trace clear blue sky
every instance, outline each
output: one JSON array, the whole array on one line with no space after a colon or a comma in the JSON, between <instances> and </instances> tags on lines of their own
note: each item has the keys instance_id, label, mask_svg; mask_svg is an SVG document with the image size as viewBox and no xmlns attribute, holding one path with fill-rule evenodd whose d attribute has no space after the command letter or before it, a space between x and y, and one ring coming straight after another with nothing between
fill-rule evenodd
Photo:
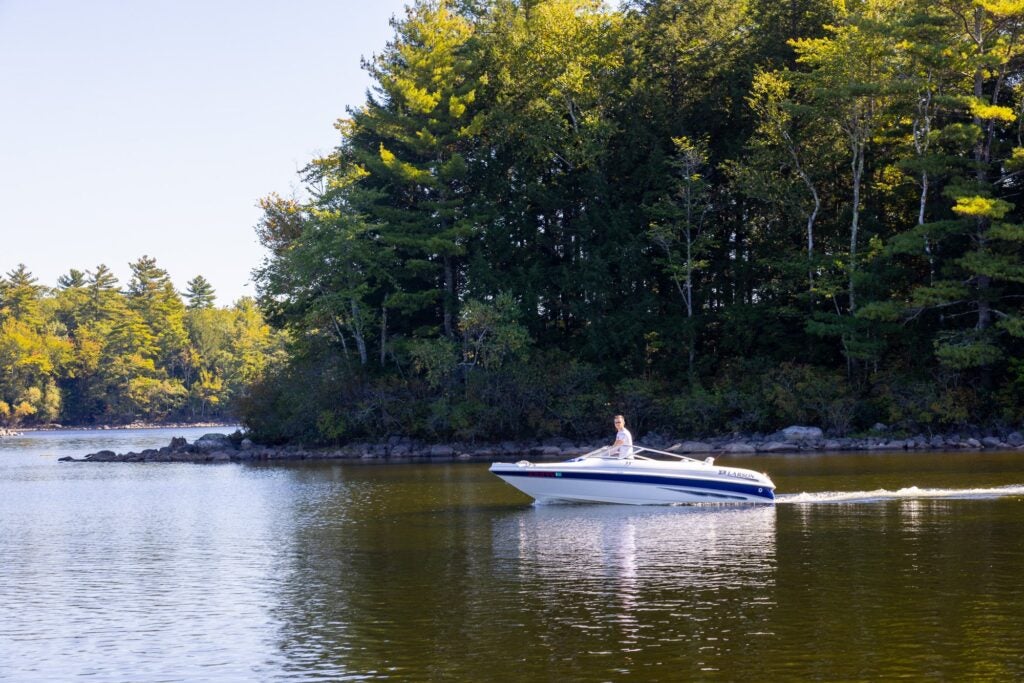
<instances>
[{"instance_id":1,"label":"clear blue sky","mask_svg":"<svg viewBox=\"0 0 1024 683\"><path fill-rule=\"evenodd\" d=\"M6 273L22 262L48 287L72 267L85 270L105 262L126 284L130 262L147 253L168 270L180 290L193 275L202 274L213 283L222 306L254 290L248 276L264 255L252 231L259 217L256 200L272 191L288 196L300 189L297 169L338 142L332 122L345 115L345 106L361 104L370 82L359 60L381 51L391 36L389 17L403 14L403 0L0 0L0 272Z\"/></svg>"}]
</instances>

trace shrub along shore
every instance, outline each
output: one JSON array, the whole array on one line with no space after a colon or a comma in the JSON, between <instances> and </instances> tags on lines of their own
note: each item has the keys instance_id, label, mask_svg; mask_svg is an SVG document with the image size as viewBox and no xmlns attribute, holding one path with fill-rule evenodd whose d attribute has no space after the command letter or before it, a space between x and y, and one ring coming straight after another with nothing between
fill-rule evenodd
<instances>
[{"instance_id":1,"label":"shrub along shore","mask_svg":"<svg viewBox=\"0 0 1024 683\"><path fill-rule=\"evenodd\" d=\"M485 462L513 459L556 460L575 457L605 445L610 441L573 441L561 438L480 443L431 444L399 436L375 443L365 442L333 447L276 446L255 443L240 432L229 435L212 432L190 443L182 437L175 437L163 448L118 454L106 449L80 458L64 457L61 461L84 462L191 462L196 463L337 460L377 463L470 461ZM890 451L1009 450L1024 450L1024 435L1019 431L995 431L984 433L975 429L941 435L902 436L888 433L886 429L875 429L868 436L831 438L815 427L794 426L769 435L729 435L700 440L675 439L654 433L647 434L636 443L673 453L695 457L811 452Z\"/></svg>"}]
</instances>

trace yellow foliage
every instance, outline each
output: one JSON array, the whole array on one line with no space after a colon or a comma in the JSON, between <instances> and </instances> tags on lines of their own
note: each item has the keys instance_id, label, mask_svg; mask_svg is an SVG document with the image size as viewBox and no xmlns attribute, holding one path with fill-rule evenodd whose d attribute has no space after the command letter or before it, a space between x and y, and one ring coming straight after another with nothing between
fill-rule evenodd
<instances>
[{"instance_id":1,"label":"yellow foliage","mask_svg":"<svg viewBox=\"0 0 1024 683\"><path fill-rule=\"evenodd\" d=\"M883 192L891 192L906 182L906 176L899 168L894 165L887 165L878 171L875 178L875 184L876 188Z\"/></svg>"},{"instance_id":2,"label":"yellow foliage","mask_svg":"<svg viewBox=\"0 0 1024 683\"><path fill-rule=\"evenodd\" d=\"M985 120L994 120L1009 123L1013 122L1017 118L1012 108L998 105L992 105L977 101L970 102L970 110L973 115Z\"/></svg>"},{"instance_id":3,"label":"yellow foliage","mask_svg":"<svg viewBox=\"0 0 1024 683\"><path fill-rule=\"evenodd\" d=\"M1024 1L1020 0L975 0L976 4L980 6L988 12L997 17L1003 18L1007 18L1024 13Z\"/></svg>"},{"instance_id":4,"label":"yellow foliage","mask_svg":"<svg viewBox=\"0 0 1024 683\"><path fill-rule=\"evenodd\" d=\"M30 416L36 413L37 409L26 401L23 401L17 405L14 410L14 416L17 421L25 417Z\"/></svg>"},{"instance_id":5,"label":"yellow foliage","mask_svg":"<svg viewBox=\"0 0 1024 683\"><path fill-rule=\"evenodd\" d=\"M464 114L467 108L465 104L456 96L452 96L449 101L449 113L452 118L458 119Z\"/></svg>"},{"instance_id":6,"label":"yellow foliage","mask_svg":"<svg viewBox=\"0 0 1024 683\"><path fill-rule=\"evenodd\" d=\"M414 183L427 183L431 182L433 178L429 171L421 170L412 165L399 160L394 153L389 150L381 143L379 147L379 154L382 161L387 168L398 175L406 181Z\"/></svg>"},{"instance_id":7,"label":"yellow foliage","mask_svg":"<svg viewBox=\"0 0 1024 683\"><path fill-rule=\"evenodd\" d=\"M1012 151L1011 157L1005 162L1007 170L1012 171L1016 171L1024 168L1024 148L1020 147L1015 147Z\"/></svg>"},{"instance_id":8,"label":"yellow foliage","mask_svg":"<svg viewBox=\"0 0 1024 683\"><path fill-rule=\"evenodd\" d=\"M978 196L958 198L956 205L951 209L959 215L967 217L986 217L999 220L1004 217L1013 206L1002 200Z\"/></svg>"},{"instance_id":9,"label":"yellow foliage","mask_svg":"<svg viewBox=\"0 0 1024 683\"><path fill-rule=\"evenodd\" d=\"M424 88L418 86L410 80L400 78L394 81L409 108L418 113L423 114L429 114L436 108L441 98L441 93L431 92Z\"/></svg>"}]
</instances>

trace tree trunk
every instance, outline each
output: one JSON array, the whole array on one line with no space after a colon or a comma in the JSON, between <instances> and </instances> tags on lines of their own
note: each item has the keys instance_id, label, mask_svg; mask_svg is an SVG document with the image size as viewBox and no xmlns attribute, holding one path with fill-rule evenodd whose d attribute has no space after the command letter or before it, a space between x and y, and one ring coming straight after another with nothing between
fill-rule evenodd
<instances>
[{"instance_id":1,"label":"tree trunk","mask_svg":"<svg viewBox=\"0 0 1024 683\"><path fill-rule=\"evenodd\" d=\"M363 328L358 305L354 297L351 301L352 320L350 327L355 341L362 366L366 366L368 358L365 340L363 333Z\"/></svg>"},{"instance_id":2,"label":"tree trunk","mask_svg":"<svg viewBox=\"0 0 1024 683\"><path fill-rule=\"evenodd\" d=\"M455 303L455 279L453 257L447 254L444 258L444 279L443 323L445 336L449 339L453 339L455 335L454 313Z\"/></svg>"},{"instance_id":3,"label":"tree trunk","mask_svg":"<svg viewBox=\"0 0 1024 683\"><path fill-rule=\"evenodd\" d=\"M380 366L383 367L385 363L386 353L387 327L387 310L386 306L381 306L381 324L380 347Z\"/></svg>"},{"instance_id":4,"label":"tree trunk","mask_svg":"<svg viewBox=\"0 0 1024 683\"><path fill-rule=\"evenodd\" d=\"M918 226L925 224L925 215L929 181L927 171L922 171L921 184L921 192L919 206ZM935 274L935 261L929 237L923 234L924 244L924 250L928 260L929 266L929 285L934 284Z\"/></svg>"},{"instance_id":5,"label":"tree trunk","mask_svg":"<svg viewBox=\"0 0 1024 683\"><path fill-rule=\"evenodd\" d=\"M850 238L849 279L849 310L852 315L856 310L855 285L855 279L857 264L857 247L859 227L859 214L860 194L864 163L864 142L855 139L851 144L853 155L852 167L853 173L853 199Z\"/></svg>"},{"instance_id":6,"label":"tree trunk","mask_svg":"<svg viewBox=\"0 0 1024 683\"><path fill-rule=\"evenodd\" d=\"M989 276L981 275L976 278L977 295L976 299L978 315L975 329L986 330L991 324L991 310L987 295L992 281ZM983 186L987 179L987 173L991 158L991 140L994 126L989 122L987 133L980 138L975 148L976 178L979 184ZM984 55L985 51L983 29L985 8L978 6L975 10L975 38L977 42L979 54ZM979 251L984 250L990 221L985 217L978 217L976 224L976 238ZM979 100L983 99L985 73L979 66L974 75L974 96ZM982 131L986 130L980 116L974 116L973 121ZM998 90L993 96L993 104L997 101Z\"/></svg>"}]
</instances>

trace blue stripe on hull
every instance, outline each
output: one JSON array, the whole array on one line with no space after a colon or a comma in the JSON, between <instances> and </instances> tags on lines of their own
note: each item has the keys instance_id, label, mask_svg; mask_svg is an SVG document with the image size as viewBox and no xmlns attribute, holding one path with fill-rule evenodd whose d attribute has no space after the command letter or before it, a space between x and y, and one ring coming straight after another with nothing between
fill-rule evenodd
<instances>
[{"instance_id":1,"label":"blue stripe on hull","mask_svg":"<svg viewBox=\"0 0 1024 683\"><path fill-rule=\"evenodd\" d=\"M656 485L668 488L686 487L685 488L738 493L770 501L775 498L773 489L764 485L744 484L738 482L643 474L626 474L602 472L546 471L542 475L538 470L524 469L494 471L501 476L538 477L555 477L563 479L580 479Z\"/></svg>"}]
</instances>

